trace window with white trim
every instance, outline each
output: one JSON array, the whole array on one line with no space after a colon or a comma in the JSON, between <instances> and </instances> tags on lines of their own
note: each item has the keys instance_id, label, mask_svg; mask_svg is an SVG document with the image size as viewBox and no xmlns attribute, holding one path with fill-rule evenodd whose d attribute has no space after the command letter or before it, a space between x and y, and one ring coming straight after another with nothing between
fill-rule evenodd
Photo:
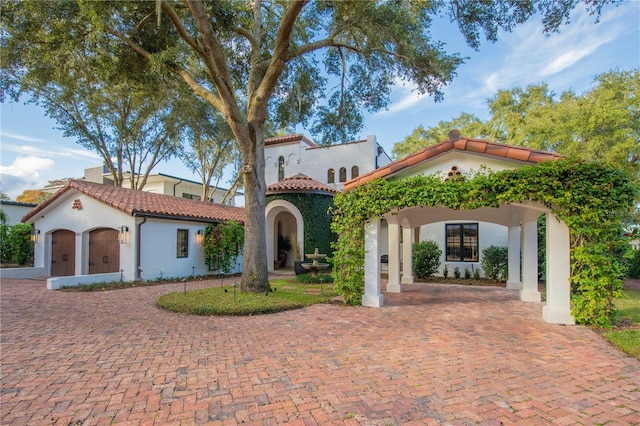
<instances>
[{"instance_id":1,"label":"window with white trim","mask_svg":"<svg viewBox=\"0 0 640 426\"><path fill-rule=\"evenodd\" d=\"M459 262L479 262L479 253L478 223L458 223L454 224L445 224L446 244L446 261Z\"/></svg>"}]
</instances>

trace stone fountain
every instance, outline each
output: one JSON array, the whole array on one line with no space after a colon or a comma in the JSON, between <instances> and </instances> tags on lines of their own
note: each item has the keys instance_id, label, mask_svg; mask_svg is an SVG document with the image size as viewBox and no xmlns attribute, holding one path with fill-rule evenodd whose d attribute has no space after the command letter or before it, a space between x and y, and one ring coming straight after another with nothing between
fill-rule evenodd
<instances>
[{"instance_id":1,"label":"stone fountain","mask_svg":"<svg viewBox=\"0 0 640 426\"><path fill-rule=\"evenodd\" d=\"M308 259L312 260L312 263L303 263L302 266L305 269L311 271L311 275L314 277L317 277L319 271L328 268L329 264L327 263L319 263L319 260L323 259L328 255L324 254L319 254L318 248L315 248L314 254L304 254Z\"/></svg>"}]
</instances>

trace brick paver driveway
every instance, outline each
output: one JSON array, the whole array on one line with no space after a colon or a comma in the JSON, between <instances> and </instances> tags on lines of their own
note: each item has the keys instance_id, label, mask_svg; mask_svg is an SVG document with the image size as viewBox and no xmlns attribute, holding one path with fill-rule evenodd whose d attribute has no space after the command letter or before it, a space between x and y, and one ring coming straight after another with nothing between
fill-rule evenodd
<instances>
[{"instance_id":1,"label":"brick paver driveway","mask_svg":"<svg viewBox=\"0 0 640 426\"><path fill-rule=\"evenodd\" d=\"M43 281L3 280L1 288L1 425L187 424L413 424L640 424L640 362L621 354L586 327L550 325L541 320L541 305L519 302L515 292L504 289L428 284L408 286L402 295L386 295L387 307L380 309L325 304L273 315L252 317L198 317L165 312L154 306L159 294L183 289L181 284L92 293L48 292Z\"/></svg>"}]
</instances>

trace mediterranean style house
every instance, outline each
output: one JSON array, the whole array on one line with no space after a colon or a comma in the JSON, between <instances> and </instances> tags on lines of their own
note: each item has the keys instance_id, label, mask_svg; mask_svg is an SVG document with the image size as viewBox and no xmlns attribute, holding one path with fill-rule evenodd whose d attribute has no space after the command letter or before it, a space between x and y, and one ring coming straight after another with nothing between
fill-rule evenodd
<instances>
[{"instance_id":1,"label":"mediterranean style house","mask_svg":"<svg viewBox=\"0 0 640 426\"><path fill-rule=\"evenodd\" d=\"M204 231L207 225L229 220L244 221L244 209L235 207L78 180L71 180L50 198L30 211L22 220L34 225L34 268L42 271L40 275L49 276L48 288L55 289L63 285L69 286L87 283L182 277L210 273L204 261L203 250ZM234 272L240 272L241 258Z\"/></svg>"},{"instance_id":2,"label":"mediterranean style house","mask_svg":"<svg viewBox=\"0 0 640 426\"><path fill-rule=\"evenodd\" d=\"M278 242L285 238L292 240L292 248L286 250L286 261L280 266L293 267L296 260L304 260L304 253L313 253L316 247L321 253L330 254L330 243L332 239L330 228L331 217L328 210L332 203L332 198L336 192L341 191L347 181L389 164L391 160L374 136L369 136L363 140L328 146L320 146L299 133L271 138L265 140L265 179L267 186L266 225L267 251L267 264L270 271L277 267L280 254ZM296 258L296 246L301 254Z\"/></svg>"}]
</instances>

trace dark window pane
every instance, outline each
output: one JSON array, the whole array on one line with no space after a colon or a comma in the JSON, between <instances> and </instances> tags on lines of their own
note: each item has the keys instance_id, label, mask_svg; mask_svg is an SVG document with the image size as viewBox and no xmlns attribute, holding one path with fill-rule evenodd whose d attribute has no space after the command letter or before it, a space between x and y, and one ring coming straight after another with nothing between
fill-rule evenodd
<instances>
[{"instance_id":1,"label":"dark window pane","mask_svg":"<svg viewBox=\"0 0 640 426\"><path fill-rule=\"evenodd\" d=\"M184 258L188 257L188 229L177 229L177 258Z\"/></svg>"}]
</instances>

